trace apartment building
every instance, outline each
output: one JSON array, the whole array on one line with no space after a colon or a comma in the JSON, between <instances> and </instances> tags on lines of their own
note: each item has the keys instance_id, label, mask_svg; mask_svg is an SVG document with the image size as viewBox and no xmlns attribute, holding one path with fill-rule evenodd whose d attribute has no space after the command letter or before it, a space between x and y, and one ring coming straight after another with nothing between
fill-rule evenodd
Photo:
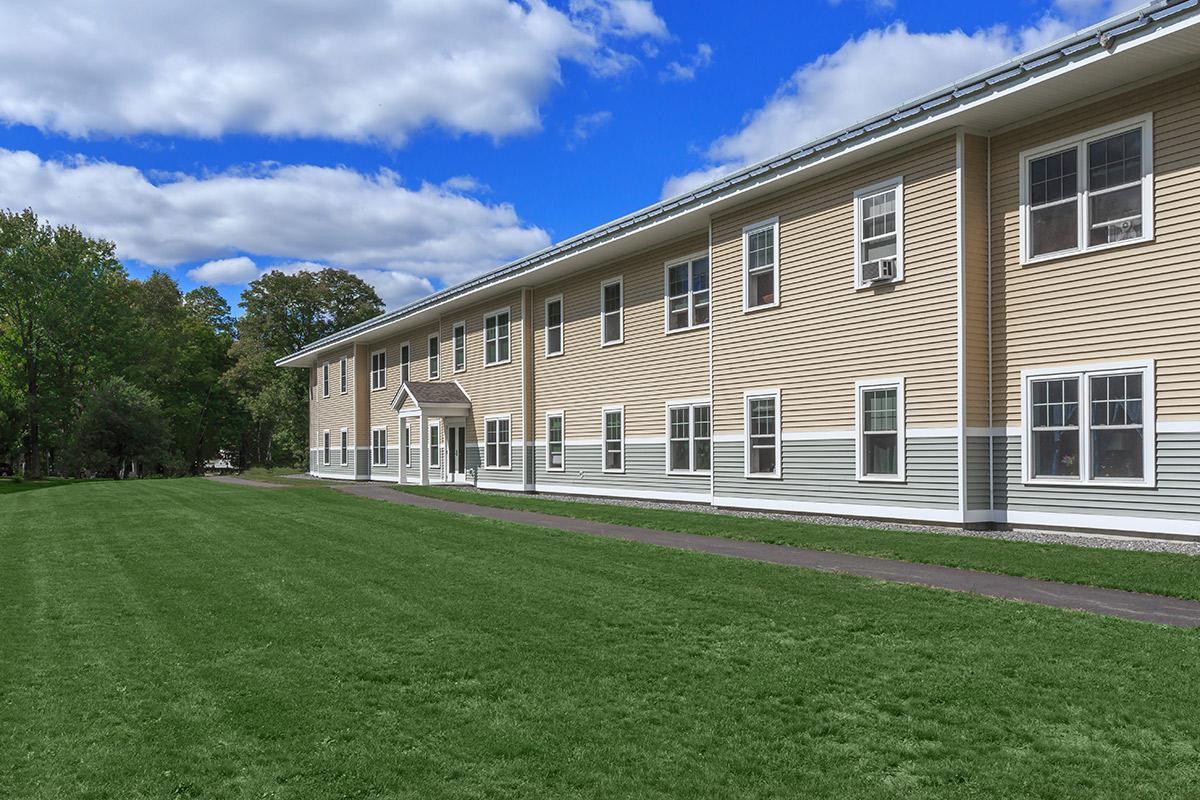
<instances>
[{"instance_id":1,"label":"apartment building","mask_svg":"<svg viewBox=\"0 0 1200 800\"><path fill-rule=\"evenodd\" d=\"M1029 525L1200 536L1200 113L1200 7L1193 0L1147 5L788 153L623 217L493 271L316 342L277 362L311 372L311 473L326 477L687 501L712 505L970 525Z\"/></svg>"}]
</instances>

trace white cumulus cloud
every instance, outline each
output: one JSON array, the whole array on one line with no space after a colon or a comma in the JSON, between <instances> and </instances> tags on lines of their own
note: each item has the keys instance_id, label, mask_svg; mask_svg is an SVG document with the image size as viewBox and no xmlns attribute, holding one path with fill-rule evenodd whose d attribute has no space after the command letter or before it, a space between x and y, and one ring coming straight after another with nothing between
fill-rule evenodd
<instances>
[{"instance_id":1,"label":"white cumulus cloud","mask_svg":"<svg viewBox=\"0 0 1200 800\"><path fill-rule=\"evenodd\" d=\"M289 260L318 270L325 265L343 266L363 275L392 300L463 279L550 244L546 231L522 222L512 205L484 202L462 192L428 184L408 188L394 172L361 173L348 168L264 165L198 177L177 174L157 183L134 167L76 157L65 160L44 160L31 152L0 149L0 208L32 207L48 221L74 224L90 234L115 241L120 257L165 268L202 261L196 280L233 282L234 276L252 277L249 266Z\"/></svg>"},{"instance_id":2,"label":"white cumulus cloud","mask_svg":"<svg viewBox=\"0 0 1200 800\"><path fill-rule=\"evenodd\" d=\"M402 143L413 131L432 124L456 132L502 137L540 128L539 106L560 81L564 61L581 62L600 75L619 72L637 61L622 45L667 36L666 26L648 0L586 0L577 11L563 11L540 0L350 0L285 3L232 0L185 2L129 0L58 0L52 3L0 2L0 120L73 135L146 133L214 137L230 132Z\"/></svg>"},{"instance_id":3,"label":"white cumulus cloud","mask_svg":"<svg viewBox=\"0 0 1200 800\"><path fill-rule=\"evenodd\" d=\"M910 31L903 22L868 31L844 43L836 52L822 56L796 70L762 106L747 115L738 131L715 140L704 151L705 164L692 172L667 179L663 187L664 198L688 191L738 168L761 161L879 113L915 97L1068 34L1075 26L1049 15L1034 25L1015 32L1000 26L969 33L958 30L928 33ZM1069 0L1080 4L1087 0Z\"/></svg>"},{"instance_id":4,"label":"white cumulus cloud","mask_svg":"<svg viewBox=\"0 0 1200 800\"><path fill-rule=\"evenodd\" d=\"M187 271L188 277L199 283L214 285L239 285L247 283L259 276L259 268L252 259L244 256L213 260Z\"/></svg>"}]
</instances>

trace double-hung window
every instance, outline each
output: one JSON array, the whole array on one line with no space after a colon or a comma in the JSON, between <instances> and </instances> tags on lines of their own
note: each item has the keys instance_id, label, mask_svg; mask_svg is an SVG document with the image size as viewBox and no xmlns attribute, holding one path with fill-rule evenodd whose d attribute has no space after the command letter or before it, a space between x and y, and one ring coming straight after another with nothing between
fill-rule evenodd
<instances>
[{"instance_id":1,"label":"double-hung window","mask_svg":"<svg viewBox=\"0 0 1200 800\"><path fill-rule=\"evenodd\" d=\"M387 431L386 427L378 427L372 429L372 466L387 466Z\"/></svg>"},{"instance_id":2,"label":"double-hung window","mask_svg":"<svg viewBox=\"0 0 1200 800\"><path fill-rule=\"evenodd\" d=\"M744 288L744 310L772 307L779 303L778 235L779 227L777 218L747 226L743 230Z\"/></svg>"},{"instance_id":3,"label":"double-hung window","mask_svg":"<svg viewBox=\"0 0 1200 800\"><path fill-rule=\"evenodd\" d=\"M563 335L563 298L561 294L547 299L545 303L545 356L560 356L564 350Z\"/></svg>"},{"instance_id":4,"label":"double-hung window","mask_svg":"<svg viewBox=\"0 0 1200 800\"><path fill-rule=\"evenodd\" d=\"M383 389L386 385L386 350L380 350L371 353L371 386L372 390Z\"/></svg>"},{"instance_id":5,"label":"double-hung window","mask_svg":"<svg viewBox=\"0 0 1200 800\"><path fill-rule=\"evenodd\" d=\"M607 407L602 410L603 460L603 472L624 472L624 417L623 406Z\"/></svg>"},{"instance_id":6,"label":"double-hung window","mask_svg":"<svg viewBox=\"0 0 1200 800\"><path fill-rule=\"evenodd\" d=\"M601 345L619 344L623 341L623 278L619 277L612 280L604 282L601 287Z\"/></svg>"},{"instance_id":7,"label":"double-hung window","mask_svg":"<svg viewBox=\"0 0 1200 800\"><path fill-rule=\"evenodd\" d=\"M342 357L340 360L340 394L346 394L348 390L348 378L347 371L348 361L346 357Z\"/></svg>"},{"instance_id":8,"label":"double-hung window","mask_svg":"<svg viewBox=\"0 0 1200 800\"><path fill-rule=\"evenodd\" d=\"M403 463L406 468L411 466L411 428L408 424L404 426L402 447L403 451Z\"/></svg>"},{"instance_id":9,"label":"double-hung window","mask_svg":"<svg viewBox=\"0 0 1200 800\"><path fill-rule=\"evenodd\" d=\"M857 479L865 481L903 481L905 477L905 438L904 381L900 377L858 382L856 405L856 449Z\"/></svg>"},{"instance_id":10,"label":"double-hung window","mask_svg":"<svg viewBox=\"0 0 1200 800\"><path fill-rule=\"evenodd\" d=\"M489 469L511 469L511 416L505 416L489 417L485 419L485 467Z\"/></svg>"},{"instance_id":11,"label":"double-hung window","mask_svg":"<svg viewBox=\"0 0 1200 800\"><path fill-rule=\"evenodd\" d=\"M1152 361L1090 367L1027 371L1024 376L1024 480L1031 483L1085 483L1154 486L1154 374Z\"/></svg>"},{"instance_id":12,"label":"double-hung window","mask_svg":"<svg viewBox=\"0 0 1200 800\"><path fill-rule=\"evenodd\" d=\"M330 453L331 449L330 430L323 430L322 451L322 462L325 466L330 464Z\"/></svg>"},{"instance_id":13,"label":"double-hung window","mask_svg":"<svg viewBox=\"0 0 1200 800\"><path fill-rule=\"evenodd\" d=\"M707 255L700 255L681 262L667 264L665 268L666 298L666 327L668 331L680 330L707 325L709 321L709 264Z\"/></svg>"},{"instance_id":14,"label":"double-hung window","mask_svg":"<svg viewBox=\"0 0 1200 800\"><path fill-rule=\"evenodd\" d=\"M1152 239L1153 183L1150 116L1146 116L1021 154L1021 256L1023 262Z\"/></svg>"},{"instance_id":15,"label":"double-hung window","mask_svg":"<svg viewBox=\"0 0 1200 800\"><path fill-rule=\"evenodd\" d=\"M454 325L453 332L453 348L454 372L460 372L466 369L466 327L465 322L459 322Z\"/></svg>"},{"instance_id":16,"label":"double-hung window","mask_svg":"<svg viewBox=\"0 0 1200 800\"><path fill-rule=\"evenodd\" d=\"M711 405L706 401L702 403L691 403L669 404L667 410L668 420L668 473L706 473L711 471Z\"/></svg>"},{"instance_id":17,"label":"double-hung window","mask_svg":"<svg viewBox=\"0 0 1200 800\"><path fill-rule=\"evenodd\" d=\"M345 467L348 463L348 429L341 429L340 434L340 464Z\"/></svg>"},{"instance_id":18,"label":"double-hung window","mask_svg":"<svg viewBox=\"0 0 1200 800\"><path fill-rule=\"evenodd\" d=\"M435 335L428 338L428 373L431 380L439 377L440 370L439 365L439 337Z\"/></svg>"},{"instance_id":19,"label":"double-hung window","mask_svg":"<svg viewBox=\"0 0 1200 800\"><path fill-rule=\"evenodd\" d=\"M780 476L780 395L776 389L745 393L746 448L745 459L747 477L765 477L772 478Z\"/></svg>"},{"instance_id":20,"label":"double-hung window","mask_svg":"<svg viewBox=\"0 0 1200 800\"><path fill-rule=\"evenodd\" d=\"M560 411L547 413L546 465L548 471L564 471L565 467L564 432L564 413Z\"/></svg>"},{"instance_id":21,"label":"double-hung window","mask_svg":"<svg viewBox=\"0 0 1200 800\"><path fill-rule=\"evenodd\" d=\"M855 193L855 208L856 284L859 288L901 279L903 268L902 246L903 236L903 179L897 178L886 182L862 189Z\"/></svg>"},{"instance_id":22,"label":"double-hung window","mask_svg":"<svg viewBox=\"0 0 1200 800\"><path fill-rule=\"evenodd\" d=\"M428 451L429 465L432 469L440 467L440 425L437 423L431 423L428 427Z\"/></svg>"},{"instance_id":23,"label":"double-hung window","mask_svg":"<svg viewBox=\"0 0 1200 800\"><path fill-rule=\"evenodd\" d=\"M410 347L407 342L400 347L401 373L401 383L403 384L408 382L410 378Z\"/></svg>"},{"instance_id":24,"label":"double-hung window","mask_svg":"<svg viewBox=\"0 0 1200 800\"><path fill-rule=\"evenodd\" d=\"M485 348L484 359L485 366L507 363L510 359L510 312L507 308L493 313L486 317L484 323L484 344Z\"/></svg>"},{"instance_id":25,"label":"double-hung window","mask_svg":"<svg viewBox=\"0 0 1200 800\"><path fill-rule=\"evenodd\" d=\"M329 363L322 364L322 397L327 399L330 395L329 378Z\"/></svg>"}]
</instances>

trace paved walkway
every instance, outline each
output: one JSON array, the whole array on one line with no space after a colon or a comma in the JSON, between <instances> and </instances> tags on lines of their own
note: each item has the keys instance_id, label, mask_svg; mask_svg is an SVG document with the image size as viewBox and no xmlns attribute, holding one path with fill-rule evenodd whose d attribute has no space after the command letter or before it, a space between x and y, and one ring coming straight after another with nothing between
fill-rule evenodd
<instances>
[{"instance_id":1,"label":"paved walkway","mask_svg":"<svg viewBox=\"0 0 1200 800\"><path fill-rule=\"evenodd\" d=\"M533 512L488 507L425 497L398 491L388 485L350 483L333 487L352 495L405 505L685 550L844 574L1026 602L1184 628L1200 628L1200 602L1120 590L1032 579L956 568L692 534L655 530ZM262 482L225 478L222 482L258 485Z\"/></svg>"}]
</instances>

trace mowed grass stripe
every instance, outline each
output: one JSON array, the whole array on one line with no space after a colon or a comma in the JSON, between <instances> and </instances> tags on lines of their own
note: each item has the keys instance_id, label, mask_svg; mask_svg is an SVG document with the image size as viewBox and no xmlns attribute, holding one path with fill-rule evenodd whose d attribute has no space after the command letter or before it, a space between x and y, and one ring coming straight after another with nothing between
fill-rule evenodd
<instances>
[{"instance_id":1,"label":"mowed grass stripe","mask_svg":"<svg viewBox=\"0 0 1200 800\"><path fill-rule=\"evenodd\" d=\"M4 642L15 642L23 669L0 672L0 796L435 797L971 797L1168 797L1186 794L1200 776L1198 694L1190 675L1200 653L1200 638L1194 633L1035 607L396 507L316 488L262 491L188 480L84 485L19 495L0 510L0 579Z\"/></svg>"},{"instance_id":2,"label":"mowed grass stripe","mask_svg":"<svg viewBox=\"0 0 1200 800\"><path fill-rule=\"evenodd\" d=\"M1053 543L1038 544L941 533L885 530L859 526L820 525L797 520L750 518L700 511L682 511L564 500L499 492L483 492L443 487L404 486L397 490L428 497L485 506L529 511L659 530L705 535L971 569L988 572L1200 600L1200 557L1177 554L1114 550Z\"/></svg>"}]
</instances>

